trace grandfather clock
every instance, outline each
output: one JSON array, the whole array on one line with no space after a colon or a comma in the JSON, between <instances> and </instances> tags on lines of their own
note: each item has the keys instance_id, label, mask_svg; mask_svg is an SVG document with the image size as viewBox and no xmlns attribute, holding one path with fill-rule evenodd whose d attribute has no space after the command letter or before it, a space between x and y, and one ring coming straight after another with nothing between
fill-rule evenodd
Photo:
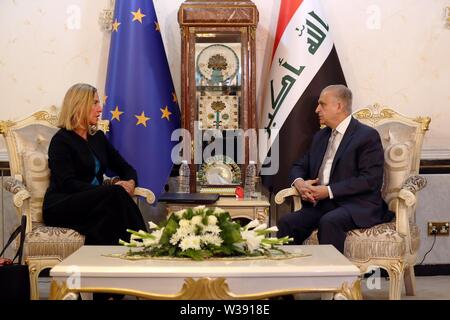
<instances>
[{"instance_id":1,"label":"grandfather clock","mask_svg":"<svg viewBox=\"0 0 450 320\"><path fill-rule=\"evenodd\" d=\"M258 10L251 0L187 0L181 6L178 13L178 18L181 30L181 87L182 127L190 132L192 140L185 139L185 147L191 151L184 155L190 164L191 174L190 182L191 192L201 192L234 193L235 187L244 183L246 167L255 153L256 142L248 129L256 129L256 86L255 37L258 20Z\"/></svg>"}]
</instances>

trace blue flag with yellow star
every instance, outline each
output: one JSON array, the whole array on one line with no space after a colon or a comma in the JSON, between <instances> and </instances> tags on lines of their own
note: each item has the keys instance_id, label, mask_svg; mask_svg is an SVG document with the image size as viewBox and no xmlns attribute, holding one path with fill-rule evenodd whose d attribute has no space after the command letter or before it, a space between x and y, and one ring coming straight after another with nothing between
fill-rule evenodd
<instances>
[{"instance_id":1,"label":"blue flag with yellow star","mask_svg":"<svg viewBox=\"0 0 450 320\"><path fill-rule=\"evenodd\" d=\"M174 129L180 128L180 113L155 11L153 1L147 0L116 0L113 26L107 73L105 105L103 112L103 118L110 120L109 140L126 160L137 170L139 186L151 189L157 198L162 191L172 169L171 151L176 142L171 142L171 135Z\"/></svg>"}]
</instances>

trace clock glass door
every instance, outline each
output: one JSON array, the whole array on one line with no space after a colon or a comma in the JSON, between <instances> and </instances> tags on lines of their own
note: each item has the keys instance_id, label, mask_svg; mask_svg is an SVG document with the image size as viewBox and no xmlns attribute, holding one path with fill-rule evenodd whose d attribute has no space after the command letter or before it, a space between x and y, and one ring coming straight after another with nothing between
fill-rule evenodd
<instances>
[{"instance_id":1,"label":"clock glass door","mask_svg":"<svg viewBox=\"0 0 450 320\"><path fill-rule=\"evenodd\" d=\"M202 153L202 163L198 165L197 182L200 188L210 186L233 186L240 185L242 181L241 170L244 161L242 152L241 133L243 118L241 109L242 93L242 45L240 32L219 32L203 32L195 34L195 67L196 125L196 130L202 133L201 149Z\"/></svg>"}]
</instances>

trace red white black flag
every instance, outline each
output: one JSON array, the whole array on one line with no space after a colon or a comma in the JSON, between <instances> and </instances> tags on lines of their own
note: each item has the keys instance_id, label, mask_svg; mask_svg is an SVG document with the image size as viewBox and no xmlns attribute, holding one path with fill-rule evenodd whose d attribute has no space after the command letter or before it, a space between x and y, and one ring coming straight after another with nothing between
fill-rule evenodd
<instances>
[{"instance_id":1,"label":"red white black flag","mask_svg":"<svg viewBox=\"0 0 450 320\"><path fill-rule=\"evenodd\" d=\"M288 178L289 171L293 163L309 148L313 134L319 129L319 121L314 111L317 106L318 98L322 89L331 84L346 84L337 54L331 37L329 25L318 0L281 0L279 17L273 52L273 57L260 120L260 128L265 128L267 146L261 146L260 155L267 155L266 164L273 168L278 167L278 171L270 175L270 170L262 170L264 184L275 192L290 185Z\"/></svg>"}]
</instances>

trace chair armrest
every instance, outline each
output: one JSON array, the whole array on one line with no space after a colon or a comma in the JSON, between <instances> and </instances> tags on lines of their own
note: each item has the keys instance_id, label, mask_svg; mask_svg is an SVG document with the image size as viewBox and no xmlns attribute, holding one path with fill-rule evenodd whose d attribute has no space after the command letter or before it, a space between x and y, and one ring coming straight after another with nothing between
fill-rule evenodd
<instances>
[{"instance_id":1,"label":"chair armrest","mask_svg":"<svg viewBox=\"0 0 450 320\"><path fill-rule=\"evenodd\" d=\"M418 175L412 175L414 176L410 176L404 183L402 187L402 189L407 189L414 193L415 193L423 189L427 185L427 181L426 178L423 177Z\"/></svg>"},{"instance_id":2,"label":"chair armrest","mask_svg":"<svg viewBox=\"0 0 450 320\"><path fill-rule=\"evenodd\" d=\"M14 194L13 199L14 204L17 208L21 208L23 205L24 200L25 200L31 197L30 193L22 183L22 182L18 180L11 177L10 177L6 179L5 180L3 185L4 189Z\"/></svg>"},{"instance_id":3,"label":"chair armrest","mask_svg":"<svg viewBox=\"0 0 450 320\"><path fill-rule=\"evenodd\" d=\"M400 191L399 192L398 197L403 200L404 200L405 204L409 207L413 206L416 202L416 198L415 194L419 191L423 189L427 184L427 180L423 177L418 175L414 175L414 176L409 177L404 183Z\"/></svg>"},{"instance_id":4,"label":"chair armrest","mask_svg":"<svg viewBox=\"0 0 450 320\"><path fill-rule=\"evenodd\" d=\"M398 194L398 199L394 202L395 206L396 218L396 230L401 234L405 235L405 240L407 247L407 252L413 253L412 248L410 224L411 215L413 215L414 211L414 206L417 200L416 193L424 188L427 184L427 180L423 177L416 175L414 175L405 180L403 185Z\"/></svg>"},{"instance_id":5,"label":"chair armrest","mask_svg":"<svg viewBox=\"0 0 450 320\"><path fill-rule=\"evenodd\" d=\"M134 191L134 194L137 196L141 196L145 198L147 203L149 204L153 204L155 201L155 197L154 193L150 190L145 188L137 187L136 187Z\"/></svg>"},{"instance_id":6,"label":"chair armrest","mask_svg":"<svg viewBox=\"0 0 450 320\"><path fill-rule=\"evenodd\" d=\"M150 190L145 188L137 187L134 190L134 195L136 196L140 196L145 198L147 203L149 204L153 204L154 203L156 198L155 197L154 193ZM103 185L113 185L117 182L120 181L120 178L116 176L116 177L109 178L105 178L103 182Z\"/></svg>"},{"instance_id":7,"label":"chair armrest","mask_svg":"<svg viewBox=\"0 0 450 320\"><path fill-rule=\"evenodd\" d=\"M294 201L294 210L297 211L301 209L302 208L301 199L300 195L295 187L285 189L281 190L276 194L275 199L276 204L281 205L286 199L287 198L292 196Z\"/></svg>"}]
</instances>

